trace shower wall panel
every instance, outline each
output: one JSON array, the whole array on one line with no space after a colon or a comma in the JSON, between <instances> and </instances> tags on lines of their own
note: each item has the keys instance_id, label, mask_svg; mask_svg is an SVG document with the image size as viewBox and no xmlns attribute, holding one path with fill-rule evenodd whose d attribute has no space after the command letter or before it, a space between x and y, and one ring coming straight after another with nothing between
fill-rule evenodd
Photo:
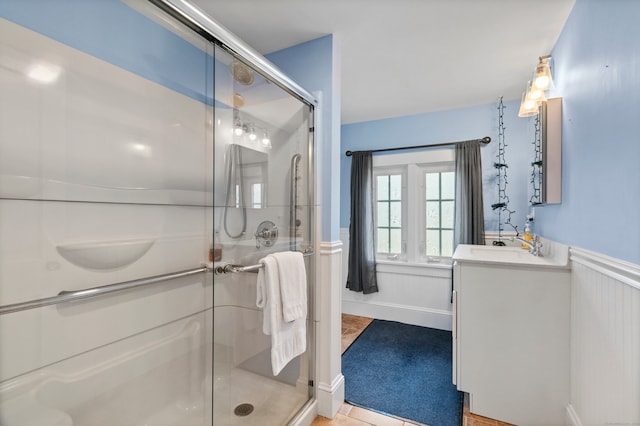
<instances>
[{"instance_id":1,"label":"shower wall panel","mask_svg":"<svg viewBox=\"0 0 640 426\"><path fill-rule=\"evenodd\" d=\"M12 42L3 48L0 87L3 93L0 118L2 141L0 145L0 197L7 198L159 204L200 205L211 204L211 136L204 124L208 113L211 126L211 114L202 103L130 72L2 19L2 38ZM206 69L199 78L204 80Z\"/></svg>"},{"instance_id":2,"label":"shower wall panel","mask_svg":"<svg viewBox=\"0 0 640 426\"><path fill-rule=\"evenodd\" d=\"M173 89L174 81L160 84L4 19L0 19L0 191L0 306L55 296L62 291L72 291L196 268L207 262L212 233L213 111L203 91L198 98ZM110 295L0 315L0 424L41 425L104 424L205 424L211 421L211 344L213 287L211 274L201 274ZM212 86L212 72L201 64L211 63L211 52L199 50L200 87ZM140 59L153 63L153 56Z\"/></svg>"}]
</instances>

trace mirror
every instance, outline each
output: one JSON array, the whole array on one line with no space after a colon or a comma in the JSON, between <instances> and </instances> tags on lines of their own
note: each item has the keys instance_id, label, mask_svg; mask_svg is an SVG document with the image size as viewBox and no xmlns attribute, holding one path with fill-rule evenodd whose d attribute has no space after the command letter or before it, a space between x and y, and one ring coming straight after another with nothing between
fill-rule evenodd
<instances>
[{"instance_id":1,"label":"mirror","mask_svg":"<svg viewBox=\"0 0 640 426\"><path fill-rule=\"evenodd\" d=\"M237 144L229 144L226 159L227 181L227 195L226 206L238 208L262 208L266 207L268 164L268 154Z\"/></svg>"},{"instance_id":2,"label":"mirror","mask_svg":"<svg viewBox=\"0 0 640 426\"><path fill-rule=\"evenodd\" d=\"M531 205L557 204L561 203L562 187L561 181L562 173L562 151L561 147L562 133L562 97L549 99L542 103L536 120L535 153L532 163L532 174L531 179L532 187Z\"/></svg>"}]
</instances>

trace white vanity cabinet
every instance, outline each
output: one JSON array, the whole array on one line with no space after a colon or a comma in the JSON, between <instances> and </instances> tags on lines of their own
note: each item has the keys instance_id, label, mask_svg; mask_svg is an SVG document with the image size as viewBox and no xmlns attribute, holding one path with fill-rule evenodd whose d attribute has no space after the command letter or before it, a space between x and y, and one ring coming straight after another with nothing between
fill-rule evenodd
<instances>
[{"instance_id":1,"label":"white vanity cabinet","mask_svg":"<svg viewBox=\"0 0 640 426\"><path fill-rule=\"evenodd\" d=\"M569 402L570 322L570 276L568 264L568 248L560 246L554 256L538 258L517 247L466 246L459 245L454 255L453 360L453 380L459 390L470 393L470 412L518 425L564 425L566 407Z\"/></svg>"}]
</instances>

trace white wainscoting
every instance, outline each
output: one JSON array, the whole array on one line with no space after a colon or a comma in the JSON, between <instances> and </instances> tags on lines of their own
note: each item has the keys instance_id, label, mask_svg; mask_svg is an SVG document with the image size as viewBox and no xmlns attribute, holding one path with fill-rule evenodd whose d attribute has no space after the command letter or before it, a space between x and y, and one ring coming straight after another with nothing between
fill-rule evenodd
<instances>
[{"instance_id":1,"label":"white wainscoting","mask_svg":"<svg viewBox=\"0 0 640 426\"><path fill-rule=\"evenodd\" d=\"M640 266L624 262L585 250L571 248L572 270L571 295L571 403L567 410L567 424L575 426L588 425L640 425Z\"/></svg>"},{"instance_id":2,"label":"white wainscoting","mask_svg":"<svg viewBox=\"0 0 640 426\"><path fill-rule=\"evenodd\" d=\"M640 426L640 266L578 248L571 248L572 271L571 276L571 314L571 365L570 369L571 401L567 407L566 424L571 426L604 425ZM344 313L373 317L450 330L451 326L450 289L450 270L427 265L380 264L378 270L380 293L364 295L346 289L348 257L348 229L341 229L343 248L342 307ZM489 245L492 236L487 235Z\"/></svg>"},{"instance_id":3,"label":"white wainscoting","mask_svg":"<svg viewBox=\"0 0 640 426\"><path fill-rule=\"evenodd\" d=\"M451 265L435 263L412 264L400 261L378 261L377 270L379 293L365 294L351 291L346 287L349 239L348 229L341 229L341 239L343 243L342 306L342 313L400 322L445 330L451 330L452 307L451 302Z\"/></svg>"}]
</instances>

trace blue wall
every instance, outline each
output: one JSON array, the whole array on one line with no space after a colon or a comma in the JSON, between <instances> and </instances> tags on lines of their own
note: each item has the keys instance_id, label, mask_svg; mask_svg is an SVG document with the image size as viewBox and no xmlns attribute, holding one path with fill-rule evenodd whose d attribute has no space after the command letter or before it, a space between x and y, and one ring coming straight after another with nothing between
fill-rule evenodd
<instances>
[{"instance_id":1,"label":"blue wall","mask_svg":"<svg viewBox=\"0 0 640 426\"><path fill-rule=\"evenodd\" d=\"M536 223L543 235L566 244L590 250L640 265L640 27L637 22L640 15L640 2L628 0L577 0L552 53L554 62L555 95L563 97L563 198L561 204L536 209Z\"/></svg>"},{"instance_id":2,"label":"blue wall","mask_svg":"<svg viewBox=\"0 0 640 426\"><path fill-rule=\"evenodd\" d=\"M561 204L536 207L533 231L547 238L640 265L640 43L640 26L636 25L640 12L640 1L622 0L577 0L553 51L555 88L547 97L563 96L563 175ZM494 139L490 146L483 148L484 192L486 231L497 230L496 214L487 207L498 198L491 165L495 159L495 145L497 134L497 117L494 105L476 107L346 125L342 127L341 196L342 209L340 224L346 229L349 225L349 185L350 161L343 151L426 144L481 137L487 134ZM517 118L517 101L508 102L505 117L509 182L510 209L517 210L513 220L521 231L529 206L530 186L529 179L533 134L533 119Z\"/></svg>"},{"instance_id":3,"label":"blue wall","mask_svg":"<svg viewBox=\"0 0 640 426\"><path fill-rule=\"evenodd\" d=\"M498 201L497 172L493 165L497 159L498 129L498 102L495 103L467 108L351 124L342 126L341 179L341 203L344 207L341 212L340 223L342 228L349 228L350 172L351 158L344 155L345 150L362 150L431 144L480 138L489 135L493 141L482 149L483 177L483 194L485 209L485 226L487 232L498 232L498 218L497 211L492 211L490 206ZM507 194L509 198L509 209L515 211L511 218L512 223L522 232L526 216L531 211L528 203L529 197L530 162L533 157L534 120L517 117L519 101L505 101L504 117L506 150L505 158L508 165L508 179ZM513 232L513 228L504 225L502 230ZM500 220L504 224L505 218L504 212Z\"/></svg>"},{"instance_id":4,"label":"blue wall","mask_svg":"<svg viewBox=\"0 0 640 426\"><path fill-rule=\"evenodd\" d=\"M340 175L333 170L332 165L338 162L340 146L340 84L336 63L337 51L334 37L329 35L266 55L268 59L276 65L295 81L310 92L322 91L321 107L320 138L318 142L317 151L321 158L321 170L316 171L316 175L322 177L320 200L322 205L322 231L321 240L327 242L339 240L339 223L340 201L339 193Z\"/></svg>"}]
</instances>

